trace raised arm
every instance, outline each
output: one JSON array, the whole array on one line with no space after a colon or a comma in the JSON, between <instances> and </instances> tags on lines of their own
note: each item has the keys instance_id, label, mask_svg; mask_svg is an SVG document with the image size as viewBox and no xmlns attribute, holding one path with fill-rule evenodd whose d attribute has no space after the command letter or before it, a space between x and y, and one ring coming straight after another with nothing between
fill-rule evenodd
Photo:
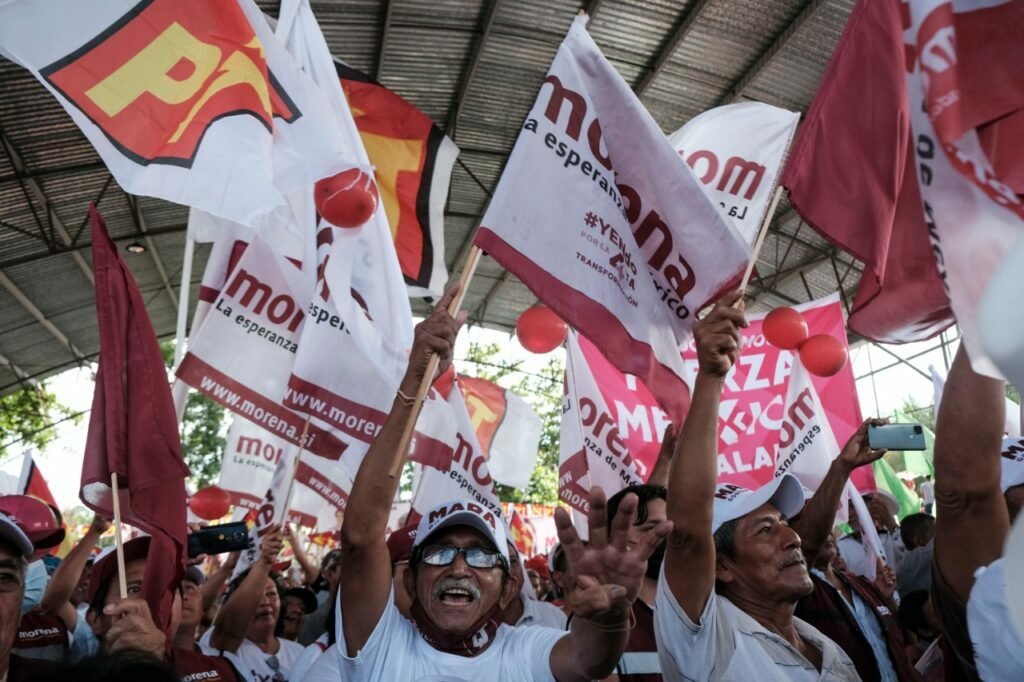
<instances>
[{"instance_id":1,"label":"raised arm","mask_svg":"<svg viewBox=\"0 0 1024 682\"><path fill-rule=\"evenodd\" d=\"M961 344L945 385L937 423L934 453L936 514L934 560L941 575L959 598L966 602L973 583L975 570L999 558L1009 527L1009 519L1000 484L1000 455L1005 416L1005 382L976 374L972 369L963 344Z\"/></svg>"},{"instance_id":2,"label":"raised arm","mask_svg":"<svg viewBox=\"0 0 1024 682\"><path fill-rule=\"evenodd\" d=\"M48 584L40 602L43 609L59 617L68 629L73 631L77 623L78 614L70 599L81 578L84 569L93 550L100 538L110 527L112 521L100 515L94 515L91 525L83 537L59 564Z\"/></svg>"},{"instance_id":3,"label":"raised arm","mask_svg":"<svg viewBox=\"0 0 1024 682\"><path fill-rule=\"evenodd\" d=\"M657 459L647 483L651 485L659 485L668 487L669 473L677 441L677 433L674 426L670 424L666 427Z\"/></svg>"},{"instance_id":4,"label":"raised arm","mask_svg":"<svg viewBox=\"0 0 1024 682\"><path fill-rule=\"evenodd\" d=\"M283 537L280 527L272 528L262 537L260 555L250 568L248 573L241 583L231 594L217 614L210 640L211 646L217 650L235 652L244 640L250 624L253 620L260 603L262 594L266 588L268 578L274 563L283 547Z\"/></svg>"},{"instance_id":5,"label":"raised arm","mask_svg":"<svg viewBox=\"0 0 1024 682\"><path fill-rule=\"evenodd\" d=\"M743 299L739 290L725 295L708 315L693 326L699 365L687 418L681 428L669 477L667 515L674 526L667 542L664 569L668 585L677 601L693 622L698 622L715 582L715 550L712 532L714 493L716 489L719 406L724 379L738 357L740 346L740 327L746 326L742 305L732 308Z\"/></svg>"},{"instance_id":6,"label":"raised arm","mask_svg":"<svg viewBox=\"0 0 1024 682\"><path fill-rule=\"evenodd\" d=\"M230 553L226 561L218 565L214 571L209 575L201 587L202 605L204 612L209 609L220 595L224 586L227 582L234 570L240 557L240 551L235 551Z\"/></svg>"},{"instance_id":7,"label":"raised arm","mask_svg":"<svg viewBox=\"0 0 1024 682\"><path fill-rule=\"evenodd\" d=\"M316 581L320 574L320 570L310 559L303 546L300 538L295 531L293 526L287 524L286 529L287 538L292 548L293 554L303 571L304 577L304 583L308 586L312 586Z\"/></svg>"},{"instance_id":8,"label":"raised arm","mask_svg":"<svg viewBox=\"0 0 1024 682\"><path fill-rule=\"evenodd\" d=\"M801 547L808 565L812 567L833 525L840 498L852 472L857 467L872 463L887 453L885 449L871 450L868 440L868 426L886 424L888 420L876 419L868 419L858 428L843 448L838 456L831 464L828 472L798 519L794 520L791 524L801 538Z\"/></svg>"},{"instance_id":9,"label":"raised arm","mask_svg":"<svg viewBox=\"0 0 1024 682\"><path fill-rule=\"evenodd\" d=\"M403 430L412 412L412 405L396 394L392 408L377 438L368 451L354 479L341 532L342 570L339 585L345 642L349 655L354 656L366 643L380 619L388 602L392 582L390 558L385 541L385 533L392 503L400 482L400 476L389 476ZM408 367L400 386L400 393L411 397L416 395L432 354L436 352L442 358L439 370L443 372L450 363L457 333L466 315L461 312L457 321L446 310L458 290L456 285L447 290L430 317L417 325Z\"/></svg>"},{"instance_id":10,"label":"raised arm","mask_svg":"<svg viewBox=\"0 0 1024 682\"><path fill-rule=\"evenodd\" d=\"M598 486L590 490L588 519L589 543L584 546L564 509L556 509L555 520L559 539L565 552L572 587L567 592L566 599L574 614L569 635L560 639L552 650L550 663L553 675L560 682L579 681L602 678L613 671L627 645L632 623L632 607L642 585L649 556L670 531L671 523L663 522L648 535L645 543L628 548L628 534L636 518L637 498L633 493L624 496L609 533L607 529L607 511L605 495Z\"/></svg>"}]
</instances>

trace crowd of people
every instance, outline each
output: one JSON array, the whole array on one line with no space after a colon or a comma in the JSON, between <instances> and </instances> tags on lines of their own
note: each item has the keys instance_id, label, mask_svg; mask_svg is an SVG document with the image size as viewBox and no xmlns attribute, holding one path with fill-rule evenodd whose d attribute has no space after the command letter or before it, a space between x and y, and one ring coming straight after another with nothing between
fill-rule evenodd
<instances>
[{"instance_id":1,"label":"crowd of people","mask_svg":"<svg viewBox=\"0 0 1024 682\"><path fill-rule=\"evenodd\" d=\"M1005 384L974 373L962 349L953 364L945 389L934 449L935 478L922 485L926 509L899 521L882 493L863 496L874 529L863 528L847 505L850 473L885 454L868 444L869 419L846 443L813 494L788 472L755 490L717 482L719 407L724 379L737 360L745 317L740 292L731 292L694 326L699 365L687 419L676 432L670 427L649 480L608 497L598 487L590 491L586 528L576 528L563 508L554 513L560 545L547 556L521 557L502 518L469 500L450 500L386 537L388 517L400 481L391 474L411 404L399 398L355 477L336 548L312 562L288 527L273 527L261 538L259 559L234 577L238 556L200 557L187 568L174 598L170 627L159 628L142 593L150 538L139 536L123 544L126 597L121 598L117 553L95 549L112 522L100 516L59 564L47 552L64 539L58 511L25 495L0 498L0 682L31 680L249 680L260 682L359 680L850 680L1024 680L1024 643L1010 624L1005 593L1004 542L1024 495L1023 478L1005 468L1024 465L1001 457ZM453 289L419 327L400 394L415 395L434 352L446 369L463 318L446 313ZM287 541L301 570L299 579L282 575L274 567ZM852 531L839 533L837 515Z\"/></svg>"}]
</instances>

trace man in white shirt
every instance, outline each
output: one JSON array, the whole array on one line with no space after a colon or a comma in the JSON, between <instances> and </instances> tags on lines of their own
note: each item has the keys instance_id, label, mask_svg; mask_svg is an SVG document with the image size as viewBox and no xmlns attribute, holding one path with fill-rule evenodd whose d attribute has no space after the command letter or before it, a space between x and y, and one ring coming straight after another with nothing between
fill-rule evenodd
<instances>
[{"instance_id":1,"label":"man in white shirt","mask_svg":"<svg viewBox=\"0 0 1024 682\"><path fill-rule=\"evenodd\" d=\"M504 619L507 624L520 627L531 626L542 626L562 630L566 630L567 618L562 610L550 603L541 601L537 598L532 584L528 581L518 550L513 542L508 541L510 568L509 579L517 583L517 594L503 612Z\"/></svg>"},{"instance_id":2,"label":"man in white shirt","mask_svg":"<svg viewBox=\"0 0 1024 682\"><path fill-rule=\"evenodd\" d=\"M501 622L502 610L516 594L517 584L508 577L509 561L504 524L493 512L469 501L451 501L425 513L416 532L413 555L403 581L412 598L410 612L415 624L403 618L393 603L389 553L384 536L400 477L388 474L399 469L406 454L398 448L416 396L434 352L440 357L440 373L450 364L458 328L466 320L463 312L456 321L446 312L458 289L448 289L431 315L417 326L407 371L383 428L363 460L353 483L341 532L344 569L339 584L340 605L337 642L311 667L306 682L381 680L557 680L568 682L604 677L612 671L626 643L630 627L629 614L642 582L647 558L670 528L663 523L646 546L627 549L626 537L636 512L636 497L626 497L610 534L605 526L606 504L603 492L596 488L590 495L589 544L584 546L564 510L556 510L556 524L576 585L570 597L575 616L569 633L543 627L513 628Z\"/></svg>"},{"instance_id":3,"label":"man in white shirt","mask_svg":"<svg viewBox=\"0 0 1024 682\"><path fill-rule=\"evenodd\" d=\"M789 527L787 518L800 511L805 498L799 481L788 473L753 491L731 484L716 485L719 405L725 378L740 353L740 328L746 326L740 291L724 295L711 312L693 327L699 366L694 385L689 413L680 433L669 477L667 515L673 526L668 542L656 600L655 627L663 676L666 680L706 682L712 680L773 681L860 680L851 661L830 639L792 615L797 601L813 590L798 535Z\"/></svg>"}]
</instances>

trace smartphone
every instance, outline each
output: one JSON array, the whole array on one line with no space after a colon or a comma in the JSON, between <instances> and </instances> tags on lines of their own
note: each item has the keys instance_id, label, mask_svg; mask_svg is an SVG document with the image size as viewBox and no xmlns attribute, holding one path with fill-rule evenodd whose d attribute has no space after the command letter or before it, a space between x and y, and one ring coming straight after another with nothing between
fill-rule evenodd
<instances>
[{"instance_id":1,"label":"smartphone","mask_svg":"<svg viewBox=\"0 0 1024 682\"><path fill-rule=\"evenodd\" d=\"M926 449L923 427L918 424L888 424L879 426L869 426L868 434L869 444L872 449L885 449L893 451L921 451Z\"/></svg>"},{"instance_id":2,"label":"smartphone","mask_svg":"<svg viewBox=\"0 0 1024 682\"><path fill-rule=\"evenodd\" d=\"M243 522L232 522L208 527L188 535L188 556L193 558L202 554L217 554L247 549L250 545L248 526Z\"/></svg>"}]
</instances>

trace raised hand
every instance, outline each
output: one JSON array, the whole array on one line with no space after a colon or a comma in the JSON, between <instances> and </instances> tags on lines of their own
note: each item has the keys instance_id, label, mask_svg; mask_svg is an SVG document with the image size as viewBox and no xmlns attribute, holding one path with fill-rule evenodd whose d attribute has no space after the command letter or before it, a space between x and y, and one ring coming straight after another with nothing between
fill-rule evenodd
<instances>
[{"instance_id":1,"label":"raised hand","mask_svg":"<svg viewBox=\"0 0 1024 682\"><path fill-rule=\"evenodd\" d=\"M742 291L735 290L725 294L715 305L712 311L694 325L693 330L698 356L699 371L710 376L724 377L737 361L741 346L741 337L740 328L748 326L744 313Z\"/></svg>"},{"instance_id":2,"label":"raised hand","mask_svg":"<svg viewBox=\"0 0 1024 682\"><path fill-rule=\"evenodd\" d=\"M866 464L870 464L879 459L886 453L887 449L871 449L868 438L868 426L880 426L888 423L887 419L872 418L864 421L844 446L837 459L850 470Z\"/></svg>"},{"instance_id":3,"label":"raised hand","mask_svg":"<svg viewBox=\"0 0 1024 682\"><path fill-rule=\"evenodd\" d=\"M610 620L621 620L627 618L632 604L638 596L646 571L648 557L671 530L672 524L667 521L660 524L641 543L629 548L627 542L629 530L636 520L637 498L634 494L627 495L621 502L610 532L607 529L607 507L604 492L598 487L593 487L589 496L590 510L588 515L589 543L585 547L564 509L556 509L555 520L559 539L565 552L572 586L567 595L567 601L575 615L587 619L605 616Z\"/></svg>"},{"instance_id":4,"label":"raised hand","mask_svg":"<svg viewBox=\"0 0 1024 682\"><path fill-rule=\"evenodd\" d=\"M885 599L891 600L896 588L896 574L890 566L883 562L881 558L878 558L876 576L874 583Z\"/></svg>"},{"instance_id":5,"label":"raised hand","mask_svg":"<svg viewBox=\"0 0 1024 682\"><path fill-rule=\"evenodd\" d=\"M414 338L406 377L419 381L425 374L431 355L435 353L440 357L438 372L443 373L451 364L456 337L460 328L467 318L468 313L460 310L455 318L446 311L459 290L458 282L447 289L435 306L431 315L417 325L414 331Z\"/></svg>"},{"instance_id":6,"label":"raised hand","mask_svg":"<svg viewBox=\"0 0 1024 682\"><path fill-rule=\"evenodd\" d=\"M260 546L261 550L260 560L264 562L267 566L272 567L283 548L284 540L282 531L280 526L275 526L268 529L268 532L262 537Z\"/></svg>"},{"instance_id":7,"label":"raised hand","mask_svg":"<svg viewBox=\"0 0 1024 682\"><path fill-rule=\"evenodd\" d=\"M164 657L167 636L154 624L147 601L139 598L126 598L104 607L104 613L112 617L113 624L106 634L105 643L108 651L130 649L147 653L160 660Z\"/></svg>"}]
</instances>

